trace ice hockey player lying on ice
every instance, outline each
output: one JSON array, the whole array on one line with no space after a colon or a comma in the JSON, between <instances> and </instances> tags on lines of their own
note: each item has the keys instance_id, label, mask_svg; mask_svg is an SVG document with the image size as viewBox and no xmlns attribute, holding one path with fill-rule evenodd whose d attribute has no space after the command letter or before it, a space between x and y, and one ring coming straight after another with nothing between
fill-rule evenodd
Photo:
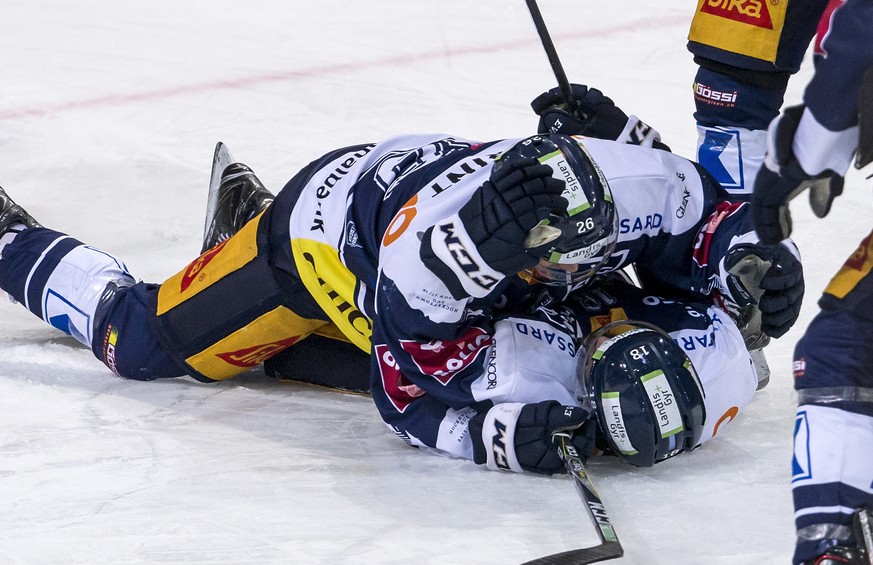
<instances>
[{"instance_id":1,"label":"ice hockey player lying on ice","mask_svg":"<svg viewBox=\"0 0 873 565\"><path fill-rule=\"evenodd\" d=\"M0 287L36 315L77 338L120 377L144 380L187 375L206 381L230 378L316 332L340 334L371 356L371 394L385 422L407 442L499 468L551 473L561 466L550 445L555 430L574 430L577 447L589 454L599 418L604 444L637 465L650 465L703 442L749 400L757 381L741 334L721 306L736 314L743 329L755 341L784 334L797 317L803 285L800 264L786 245L758 246L746 205L726 202L727 194L694 163L663 150L612 141L555 134L482 142L438 134L405 136L331 151L301 170L272 201L247 166L227 164L219 150L216 168L225 193L240 185L258 211L235 235L209 248L192 263L160 285L137 282L117 258L42 226L0 190ZM592 332L586 297L601 296L604 316L595 326L624 315L610 303L613 293L630 317L654 316L681 345L646 327L635 333L625 325L607 327L602 345L591 339L593 371L582 396L595 395L594 408L576 398L577 340ZM647 291L626 299L630 287L611 280L599 291L588 288L599 276L633 264ZM643 313L655 299L664 305L664 313ZM705 401L694 372L703 373L708 395ZM688 297L688 304L660 300L656 296ZM210 229L210 243L221 238L220 230Z\"/></svg>"}]
</instances>

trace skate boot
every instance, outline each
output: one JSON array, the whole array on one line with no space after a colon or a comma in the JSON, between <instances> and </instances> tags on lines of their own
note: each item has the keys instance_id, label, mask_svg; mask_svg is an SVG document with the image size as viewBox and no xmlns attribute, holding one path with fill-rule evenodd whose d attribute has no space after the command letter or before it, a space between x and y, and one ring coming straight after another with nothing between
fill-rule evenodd
<instances>
[{"instance_id":1,"label":"skate boot","mask_svg":"<svg viewBox=\"0 0 873 565\"><path fill-rule=\"evenodd\" d=\"M202 253L236 234L244 225L267 207L276 198L263 185L249 167L241 163L232 163L232 157L223 144L219 143L216 148L207 206L207 212L202 249Z\"/></svg>"},{"instance_id":2,"label":"skate boot","mask_svg":"<svg viewBox=\"0 0 873 565\"><path fill-rule=\"evenodd\" d=\"M21 224L29 228L43 227L37 221L11 199L1 186L0 188L0 237L10 230L10 226Z\"/></svg>"},{"instance_id":3,"label":"skate boot","mask_svg":"<svg viewBox=\"0 0 873 565\"><path fill-rule=\"evenodd\" d=\"M814 560L806 563L809 565L869 565L870 563L858 548L854 548L842 546L835 546Z\"/></svg>"},{"instance_id":4,"label":"skate boot","mask_svg":"<svg viewBox=\"0 0 873 565\"><path fill-rule=\"evenodd\" d=\"M855 540L855 545L837 545L829 549L821 555L806 563L806 565L873 565L873 515L868 508L861 508L856 511L853 517L852 534Z\"/></svg>"}]
</instances>

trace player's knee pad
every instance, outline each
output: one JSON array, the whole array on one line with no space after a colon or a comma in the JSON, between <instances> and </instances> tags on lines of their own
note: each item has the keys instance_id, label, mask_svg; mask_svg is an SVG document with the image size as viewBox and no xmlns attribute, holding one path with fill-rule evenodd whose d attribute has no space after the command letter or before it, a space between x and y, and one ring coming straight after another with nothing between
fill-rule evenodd
<instances>
[{"instance_id":1,"label":"player's knee pad","mask_svg":"<svg viewBox=\"0 0 873 565\"><path fill-rule=\"evenodd\" d=\"M95 330L96 334L92 347L93 353L117 375L123 378L143 380L182 376L187 372L185 367L174 358L167 348L162 345L153 322L150 305L157 288L154 284L138 283L132 286L118 286L112 283L104 291L105 301L100 305L98 317L101 321Z\"/></svg>"},{"instance_id":2,"label":"player's knee pad","mask_svg":"<svg viewBox=\"0 0 873 565\"><path fill-rule=\"evenodd\" d=\"M129 286L135 282L122 262L109 254L84 244L73 238L58 232L42 228L25 230L5 249L0 274L0 286L37 316L91 348L102 312L102 308L111 297L103 295L108 285Z\"/></svg>"},{"instance_id":3,"label":"player's knee pad","mask_svg":"<svg viewBox=\"0 0 873 565\"><path fill-rule=\"evenodd\" d=\"M751 185L761 165L766 147L763 132L779 113L789 78L800 66L827 0L796 0L778 3L750 0L741 1L699 0L689 34L688 48L694 55L699 68L694 85L696 111L694 115L698 123L698 160L731 192L742 197L751 194Z\"/></svg>"},{"instance_id":4,"label":"player's knee pad","mask_svg":"<svg viewBox=\"0 0 873 565\"><path fill-rule=\"evenodd\" d=\"M819 554L821 542L850 541L852 537L851 526L855 508L873 507L873 485L871 481L873 460L869 456L870 445L873 445L873 416L852 413L826 406L811 405L798 407L795 423L792 487L798 542L796 555L804 559Z\"/></svg>"},{"instance_id":5,"label":"player's knee pad","mask_svg":"<svg viewBox=\"0 0 873 565\"><path fill-rule=\"evenodd\" d=\"M750 197L755 177L762 164L766 150L766 129L771 120L777 116L783 99L784 84L775 88L747 82L731 75L701 67L698 71L694 86L698 140L697 160L726 189L733 194Z\"/></svg>"},{"instance_id":6,"label":"player's knee pad","mask_svg":"<svg viewBox=\"0 0 873 565\"><path fill-rule=\"evenodd\" d=\"M155 314L164 346L184 364L193 377L209 380L223 380L260 364L328 322L301 282L281 279L269 262L270 245L262 223L265 212L244 226L236 235L212 248L161 285L156 297Z\"/></svg>"}]
</instances>

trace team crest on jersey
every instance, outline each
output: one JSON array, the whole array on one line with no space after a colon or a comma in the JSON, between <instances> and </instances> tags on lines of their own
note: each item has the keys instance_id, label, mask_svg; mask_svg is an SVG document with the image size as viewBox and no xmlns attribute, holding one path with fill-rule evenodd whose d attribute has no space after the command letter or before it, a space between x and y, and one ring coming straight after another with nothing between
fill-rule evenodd
<instances>
[{"instance_id":1,"label":"team crest on jersey","mask_svg":"<svg viewBox=\"0 0 873 565\"><path fill-rule=\"evenodd\" d=\"M265 361L298 341L300 336L295 336L287 339L274 342L241 349L236 351L216 354L218 357L230 365L246 368L251 368Z\"/></svg>"},{"instance_id":2,"label":"team crest on jersey","mask_svg":"<svg viewBox=\"0 0 873 565\"><path fill-rule=\"evenodd\" d=\"M346 244L350 247L362 247L359 243L359 238L357 230L354 221L348 221L346 228Z\"/></svg>"},{"instance_id":3,"label":"team crest on jersey","mask_svg":"<svg viewBox=\"0 0 873 565\"><path fill-rule=\"evenodd\" d=\"M401 340L400 344L404 351L409 354L413 361L422 373L432 376L445 386L454 376L467 367L492 343L492 338L484 329L473 327L459 339L454 341L442 340L433 340L428 343L424 343L408 340Z\"/></svg>"},{"instance_id":4,"label":"team crest on jersey","mask_svg":"<svg viewBox=\"0 0 873 565\"><path fill-rule=\"evenodd\" d=\"M389 400L398 412L404 412L409 405L417 398L426 394L422 389L404 377L396 360L386 344L376 344L373 349L376 356L383 388Z\"/></svg>"},{"instance_id":5,"label":"team crest on jersey","mask_svg":"<svg viewBox=\"0 0 873 565\"><path fill-rule=\"evenodd\" d=\"M695 263L700 267L705 267L708 265L710 248L715 231L723 221L732 215L744 205L744 202L729 203L727 202L722 202L717 205L715 210L701 228L697 236L694 246L692 257Z\"/></svg>"},{"instance_id":6,"label":"team crest on jersey","mask_svg":"<svg viewBox=\"0 0 873 565\"><path fill-rule=\"evenodd\" d=\"M432 142L425 146L413 149L407 149L388 152L381 156L373 166L373 180L384 193L383 200L387 200L391 197L393 189L407 176L440 159L455 152L470 149L470 143L450 137Z\"/></svg>"},{"instance_id":7,"label":"team crest on jersey","mask_svg":"<svg viewBox=\"0 0 873 565\"><path fill-rule=\"evenodd\" d=\"M701 12L746 24L772 30L774 25L765 2L761 0L706 0L701 7Z\"/></svg>"},{"instance_id":8,"label":"team crest on jersey","mask_svg":"<svg viewBox=\"0 0 873 565\"><path fill-rule=\"evenodd\" d=\"M180 292L185 292L191 285L209 262L213 260L227 244L229 240L225 240L203 254L190 264L185 270L182 276L180 286Z\"/></svg>"}]
</instances>

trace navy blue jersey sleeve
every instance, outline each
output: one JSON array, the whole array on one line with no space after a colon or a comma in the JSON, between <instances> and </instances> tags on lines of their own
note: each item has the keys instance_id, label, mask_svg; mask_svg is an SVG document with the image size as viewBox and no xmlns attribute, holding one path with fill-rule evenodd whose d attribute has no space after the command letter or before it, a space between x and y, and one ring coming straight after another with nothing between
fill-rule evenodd
<instances>
[{"instance_id":1,"label":"navy blue jersey sleeve","mask_svg":"<svg viewBox=\"0 0 873 565\"><path fill-rule=\"evenodd\" d=\"M804 92L804 101L819 122L831 131L840 131L857 124L859 103L858 94L862 78L865 72L873 66L873 41L870 36L873 31L873 3L868 0L847 0L834 10L829 19L824 22L823 38L817 43L814 59L816 72Z\"/></svg>"}]
</instances>

